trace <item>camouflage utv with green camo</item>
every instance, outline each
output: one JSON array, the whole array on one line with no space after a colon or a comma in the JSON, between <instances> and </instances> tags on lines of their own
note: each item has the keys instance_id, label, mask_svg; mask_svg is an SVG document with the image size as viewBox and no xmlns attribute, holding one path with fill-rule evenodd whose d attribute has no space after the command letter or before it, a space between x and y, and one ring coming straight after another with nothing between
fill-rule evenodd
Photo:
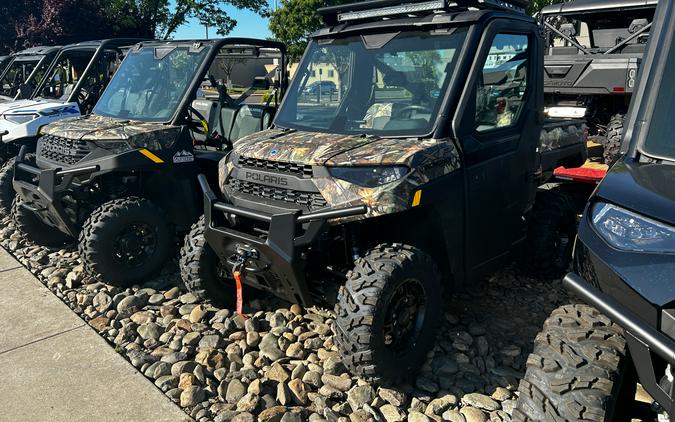
<instances>
[{"instance_id":1,"label":"camouflage utv with green camo","mask_svg":"<svg viewBox=\"0 0 675 422\"><path fill-rule=\"evenodd\" d=\"M59 245L77 240L85 271L100 280L125 286L145 282L161 270L176 249L177 239L197 220L202 211L196 175L200 172L216 170L218 163L239 139L268 127L287 83L285 73L277 70L285 67L285 46L281 43L257 39L229 38L204 41L151 41L139 43L131 48L90 115L47 125L42 129L34 156L23 149L16 161L13 186L18 195L14 203L13 216L19 229L35 242L48 245ZM239 84L250 88L242 94L230 97L218 72L220 59L247 62L253 74L241 74Z\"/></svg>"},{"instance_id":2,"label":"camouflage utv with green camo","mask_svg":"<svg viewBox=\"0 0 675 422\"><path fill-rule=\"evenodd\" d=\"M292 303L335 305L336 317L333 326L340 354L354 373L375 382L396 382L414 375L434 342L435 329L442 318L443 292L454 292L475 284L517 256L526 271L545 276L558 276L569 266L576 215L569 199L555 191L541 189L558 165L577 166L586 160L584 121L560 120L543 122L543 45L537 23L523 13L523 1L407 2L376 0L321 10L328 27L314 34L271 129L243 138L219 164L217 183L211 173L198 176L204 196L204 217L192 227L181 252L181 274L188 288L200 296L229 305L253 288L270 292Z\"/></svg>"}]
</instances>

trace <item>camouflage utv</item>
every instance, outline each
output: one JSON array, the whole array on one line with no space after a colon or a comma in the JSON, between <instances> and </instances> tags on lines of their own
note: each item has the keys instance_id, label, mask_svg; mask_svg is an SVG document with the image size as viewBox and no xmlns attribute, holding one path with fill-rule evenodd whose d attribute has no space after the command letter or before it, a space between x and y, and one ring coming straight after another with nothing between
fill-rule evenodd
<instances>
[{"instance_id":1,"label":"camouflage utv","mask_svg":"<svg viewBox=\"0 0 675 422\"><path fill-rule=\"evenodd\" d=\"M225 302L234 298L236 279L245 286L265 290L295 304L336 303L334 330L342 357L356 374L377 382L393 381L414 374L433 343L441 312L443 287L452 292L474 284L509 261L512 253L525 248L523 266L529 271L550 276L563 274L569 264L576 216L568 199L554 191L537 191L558 165L576 166L586 161L584 121L560 120L543 123L543 45L536 22L523 13L524 1L478 1L401 3L385 0L347 5L321 10L328 27L314 34L271 129L243 138L220 164L217 185L205 174L198 176L204 195L204 218L194 225L181 253L181 273L186 284L195 294ZM334 91L310 88L327 79L334 83Z\"/></svg>"},{"instance_id":2,"label":"camouflage utv","mask_svg":"<svg viewBox=\"0 0 675 422\"><path fill-rule=\"evenodd\" d=\"M551 117L587 117L591 136L597 136L604 149L604 159L607 164L613 164L618 157L623 130L623 123L635 85L638 70L647 44L656 6L658 0L578 0L545 7L541 12L540 17L546 33L547 47L545 58L544 86L546 108Z\"/></svg>"},{"instance_id":3,"label":"camouflage utv","mask_svg":"<svg viewBox=\"0 0 675 422\"><path fill-rule=\"evenodd\" d=\"M24 148L17 159L13 186L18 194L13 213L18 227L37 243L60 244L77 238L86 273L108 282L124 285L142 282L160 270L176 246L176 234L187 231L202 212L196 176L200 172L216 168L218 162L242 136L253 133L269 126L286 83L284 72L279 72L285 65L285 47L281 43L254 39L231 38L205 41L150 41L140 43L131 48L90 115L51 124L42 129L34 159L27 158ZM249 88L229 91L219 80ZM223 71L226 62L231 70L243 69L228 74Z\"/></svg>"}]
</instances>

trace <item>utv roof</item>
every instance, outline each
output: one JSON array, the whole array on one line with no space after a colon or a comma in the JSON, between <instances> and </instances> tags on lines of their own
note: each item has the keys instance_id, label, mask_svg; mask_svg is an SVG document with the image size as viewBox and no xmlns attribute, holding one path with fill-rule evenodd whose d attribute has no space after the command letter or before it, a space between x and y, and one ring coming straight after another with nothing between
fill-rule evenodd
<instances>
[{"instance_id":1,"label":"utv roof","mask_svg":"<svg viewBox=\"0 0 675 422\"><path fill-rule=\"evenodd\" d=\"M426 26L442 26L474 23L486 18L503 16L512 19L518 19L531 22L533 19L525 13L529 0L434 0L430 1L370 0L369 1L323 8L318 11L322 16L327 27L316 32L312 37L319 38L331 37L340 34L346 35L369 30L401 30L401 28L418 28Z\"/></svg>"},{"instance_id":2,"label":"utv roof","mask_svg":"<svg viewBox=\"0 0 675 422\"><path fill-rule=\"evenodd\" d=\"M148 41L147 39L141 38L116 38L112 39L94 40L70 44L63 47L64 50L76 49L89 47L96 48L102 47L114 49L117 48L128 47L143 41Z\"/></svg>"},{"instance_id":3,"label":"utv roof","mask_svg":"<svg viewBox=\"0 0 675 422\"><path fill-rule=\"evenodd\" d=\"M62 46L37 46L39 47L34 47L23 50L16 52L11 55L15 57L36 56L45 55L52 53L57 52L63 48Z\"/></svg>"},{"instance_id":4,"label":"utv roof","mask_svg":"<svg viewBox=\"0 0 675 422\"><path fill-rule=\"evenodd\" d=\"M229 37L231 38L207 39L181 40L156 40L144 41L137 43L137 46L182 46L190 46L197 47L205 45L212 46L218 48L228 45L256 46L258 47L279 49L284 52L286 51L286 45L283 43L275 41L251 38Z\"/></svg>"},{"instance_id":5,"label":"utv roof","mask_svg":"<svg viewBox=\"0 0 675 422\"><path fill-rule=\"evenodd\" d=\"M560 14L593 13L610 10L615 10L619 11L623 10L647 8L655 8L659 0L577 0L575 1L551 5L543 8L540 13L544 15Z\"/></svg>"},{"instance_id":6,"label":"utv roof","mask_svg":"<svg viewBox=\"0 0 675 422\"><path fill-rule=\"evenodd\" d=\"M396 0L368 0L360 2L320 8L318 11L327 25L334 25L348 21L379 20L386 19L397 16L413 16L423 14L450 12L459 12L486 9L524 13L530 0L410 0L406 1Z\"/></svg>"}]
</instances>

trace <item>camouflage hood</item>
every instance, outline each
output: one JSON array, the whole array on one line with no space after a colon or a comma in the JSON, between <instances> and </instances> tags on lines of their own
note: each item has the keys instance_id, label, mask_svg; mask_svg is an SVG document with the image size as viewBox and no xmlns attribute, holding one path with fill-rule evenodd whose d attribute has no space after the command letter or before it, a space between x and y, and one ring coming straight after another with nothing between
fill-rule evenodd
<instances>
[{"instance_id":1,"label":"camouflage hood","mask_svg":"<svg viewBox=\"0 0 675 422\"><path fill-rule=\"evenodd\" d=\"M382 138L366 136L331 134L327 133L307 132L283 129L272 129L251 135L236 142L234 149L236 155L251 158L310 165L346 166L361 165L393 165L398 164L415 165L416 158L420 158L419 152L425 151L424 158L428 159L429 155L443 157L439 150L448 147L447 142L430 139Z\"/></svg>"},{"instance_id":2,"label":"camouflage hood","mask_svg":"<svg viewBox=\"0 0 675 422\"><path fill-rule=\"evenodd\" d=\"M405 176L393 182L373 187L360 186L324 173L314 175L311 179L314 189L328 206L335 209L364 204L368 207L367 214L348 218L354 220L378 216L410 209L415 192L429 182L459 169L461 165L459 151L451 139L386 138L353 136L275 129L253 134L235 143L233 154L222 160L219 166L219 184L222 193L231 200L242 194L235 176L231 176L236 168L240 169L248 164L238 164L240 157L276 162L288 162L300 165L325 166L332 167L406 165L411 171ZM247 194L265 193L265 188L255 187L255 183L249 183L253 187ZM337 220L330 222L336 224ZM278 196L283 197L283 192Z\"/></svg>"},{"instance_id":3,"label":"camouflage hood","mask_svg":"<svg viewBox=\"0 0 675 422\"><path fill-rule=\"evenodd\" d=\"M180 131L180 127L160 123L132 121L94 115L65 119L48 125L42 130L42 134L71 139L90 141L127 141L135 148L147 148L156 150L168 147L175 142Z\"/></svg>"}]
</instances>

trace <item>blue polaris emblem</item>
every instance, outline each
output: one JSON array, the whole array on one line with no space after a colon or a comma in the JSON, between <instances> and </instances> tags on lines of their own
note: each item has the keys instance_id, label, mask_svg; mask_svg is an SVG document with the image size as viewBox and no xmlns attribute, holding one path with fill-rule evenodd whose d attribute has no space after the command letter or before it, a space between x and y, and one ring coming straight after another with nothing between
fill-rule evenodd
<instances>
[{"instance_id":1,"label":"blue polaris emblem","mask_svg":"<svg viewBox=\"0 0 675 422\"><path fill-rule=\"evenodd\" d=\"M277 155L279 151L275 149L270 151L270 155L273 156Z\"/></svg>"}]
</instances>

